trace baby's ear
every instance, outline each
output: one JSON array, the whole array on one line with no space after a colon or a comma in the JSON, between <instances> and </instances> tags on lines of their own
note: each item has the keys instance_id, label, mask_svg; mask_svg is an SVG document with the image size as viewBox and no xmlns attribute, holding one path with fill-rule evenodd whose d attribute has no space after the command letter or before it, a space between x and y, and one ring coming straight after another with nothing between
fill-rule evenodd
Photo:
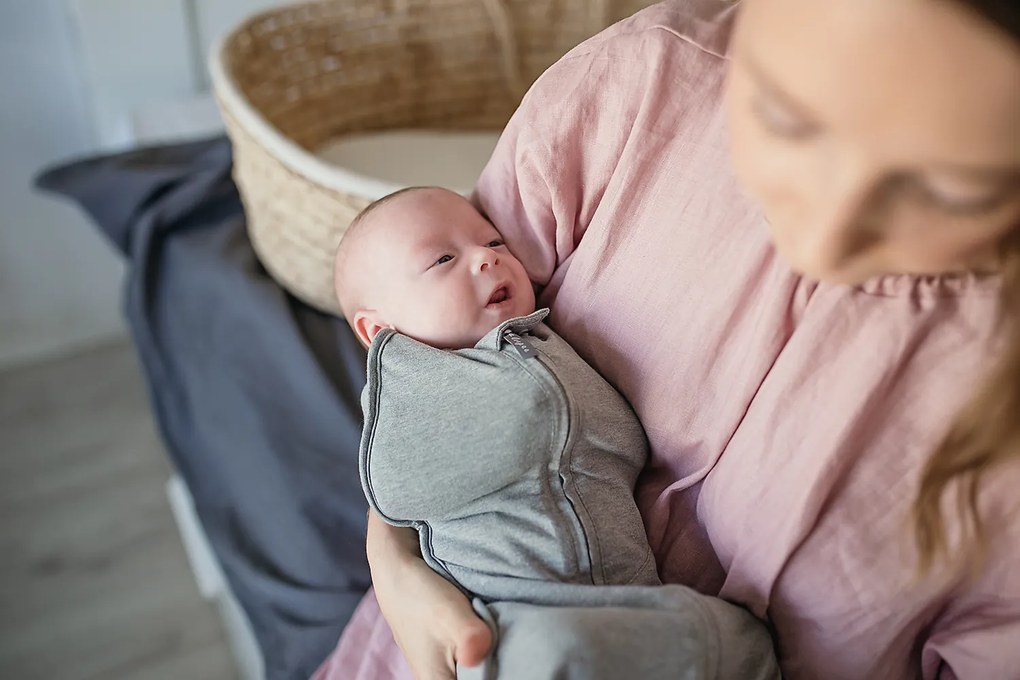
<instances>
[{"instance_id":1,"label":"baby's ear","mask_svg":"<svg viewBox=\"0 0 1020 680\"><path fill-rule=\"evenodd\" d=\"M362 343L367 347L371 344L374 338L379 331L385 328L391 328L393 327L385 322L376 310L363 309L356 312L353 316L353 322L352 326L355 333Z\"/></svg>"}]
</instances>

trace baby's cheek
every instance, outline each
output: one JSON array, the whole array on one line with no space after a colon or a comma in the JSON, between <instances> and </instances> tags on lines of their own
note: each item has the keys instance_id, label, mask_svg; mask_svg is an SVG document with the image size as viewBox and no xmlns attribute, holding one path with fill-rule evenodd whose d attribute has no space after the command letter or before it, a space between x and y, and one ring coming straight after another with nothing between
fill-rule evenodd
<instances>
[{"instance_id":1,"label":"baby's cheek","mask_svg":"<svg viewBox=\"0 0 1020 680\"><path fill-rule=\"evenodd\" d=\"M476 316L469 313L463 304L452 301L442 313L434 316L430 324L435 334L444 338L444 343L450 346L465 347L471 346L475 343L469 340L476 333L477 320Z\"/></svg>"}]
</instances>

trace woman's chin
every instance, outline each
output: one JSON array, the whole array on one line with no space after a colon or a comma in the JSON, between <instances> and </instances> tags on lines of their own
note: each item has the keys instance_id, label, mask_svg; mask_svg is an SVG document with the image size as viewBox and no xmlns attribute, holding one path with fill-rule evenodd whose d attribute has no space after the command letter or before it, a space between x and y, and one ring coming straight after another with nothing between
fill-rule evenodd
<instances>
[{"instance_id":1,"label":"woman's chin","mask_svg":"<svg viewBox=\"0 0 1020 680\"><path fill-rule=\"evenodd\" d=\"M877 268L862 266L863 263L856 263L845 266L828 266L810 262L801 262L793 261L789 266L795 273L808 279L835 285L858 285L883 274Z\"/></svg>"},{"instance_id":2,"label":"woman's chin","mask_svg":"<svg viewBox=\"0 0 1020 680\"><path fill-rule=\"evenodd\" d=\"M829 270L823 270L815 272L805 272L801 274L810 279L829 284L836 285L853 286L862 284L871 279L881 275L879 274L869 275L851 271Z\"/></svg>"}]
</instances>

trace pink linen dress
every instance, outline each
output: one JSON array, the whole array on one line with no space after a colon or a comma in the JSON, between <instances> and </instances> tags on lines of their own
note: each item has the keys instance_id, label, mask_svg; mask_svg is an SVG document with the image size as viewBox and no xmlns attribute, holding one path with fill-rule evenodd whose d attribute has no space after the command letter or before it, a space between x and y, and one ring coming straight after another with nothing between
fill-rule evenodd
<instances>
[{"instance_id":1,"label":"pink linen dress","mask_svg":"<svg viewBox=\"0 0 1020 680\"><path fill-rule=\"evenodd\" d=\"M989 560L978 578L968 583L944 568L917 582L909 513L924 462L986 366L998 284L996 278L889 276L855 287L812 282L793 273L772 249L763 216L730 176L722 101L730 27L736 8L715 0L694 0L657 5L581 44L539 79L508 126L476 189L476 200L543 290L538 304L551 307L550 325L631 401L648 435L653 455L636 492L662 578L741 604L773 625L785 678L1014 680L1020 678L1020 519L1016 513L1020 468L1003 468L987 484L983 507L991 538ZM370 592L317 677L323 680L378 680L411 677Z\"/></svg>"}]
</instances>

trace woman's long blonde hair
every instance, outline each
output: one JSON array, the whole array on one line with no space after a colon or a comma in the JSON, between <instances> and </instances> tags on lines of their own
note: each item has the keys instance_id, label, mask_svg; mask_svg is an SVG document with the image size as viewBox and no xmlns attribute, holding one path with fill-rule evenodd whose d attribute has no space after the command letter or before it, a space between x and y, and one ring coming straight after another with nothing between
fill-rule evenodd
<instances>
[{"instance_id":1,"label":"woman's long blonde hair","mask_svg":"<svg viewBox=\"0 0 1020 680\"><path fill-rule=\"evenodd\" d=\"M978 502L982 481L998 467L1020 460L1020 224L1002 245L1002 284L996 340L1002 351L989 375L958 415L949 432L927 461L913 509L913 521L922 574L939 558L953 557L956 563L974 567L980 564L987 546L987 537ZM1020 51L1020 4L1014 0L956 0L1013 38ZM958 555L948 556L948 541L942 500L951 493L958 515L962 522L961 549Z\"/></svg>"},{"instance_id":2,"label":"woman's long blonde hair","mask_svg":"<svg viewBox=\"0 0 1020 680\"><path fill-rule=\"evenodd\" d=\"M1020 459L1020 227L1007 239L1002 260L1002 284L996 340L1001 346L1001 355L993 365L992 371L958 415L948 434L930 457L921 478L920 489L913 507L914 526L922 574L940 557L947 557L948 545L942 499L950 492L955 494L956 509L962 521L963 549L955 561L974 567L979 565L984 555L987 538L978 505L979 490L983 479L998 466Z\"/></svg>"}]
</instances>

